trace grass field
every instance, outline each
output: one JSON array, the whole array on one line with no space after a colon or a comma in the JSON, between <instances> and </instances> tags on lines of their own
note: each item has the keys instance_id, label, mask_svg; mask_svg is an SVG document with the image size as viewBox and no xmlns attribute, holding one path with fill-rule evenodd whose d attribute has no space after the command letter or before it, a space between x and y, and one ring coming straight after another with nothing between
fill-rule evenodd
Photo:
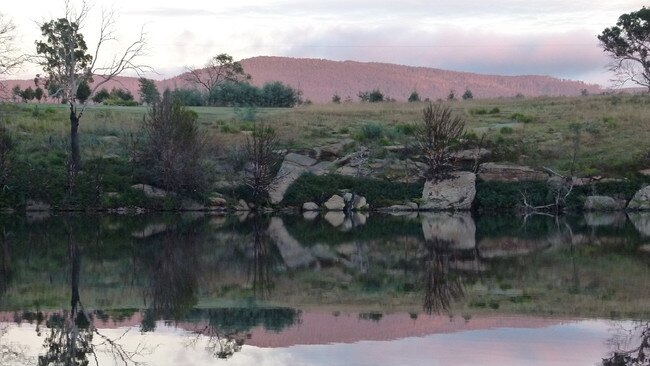
<instances>
[{"instance_id":1,"label":"grass field","mask_svg":"<svg viewBox=\"0 0 650 366\"><path fill-rule=\"evenodd\" d=\"M466 119L465 147L476 147L479 141L493 152L491 160L505 161L539 167L543 166L569 174L575 152L575 173L579 176L629 177L650 166L650 95L601 95L584 97L528 98L457 101L450 103L455 113ZM420 120L425 103L346 103L340 104L311 105L288 109L191 107L197 113L200 129L210 148L208 159L216 162L244 144L255 122L264 121L275 129L279 137L281 147L305 153L316 147L347 139L356 140L356 148L362 145L370 147L371 157L383 158L390 154L382 146L405 144L412 140L413 125ZM19 158L32 160L35 164L63 170L69 143L68 108L64 105L0 104L0 118L14 141L14 150ZM128 137L138 133L141 122L147 111L146 107L87 106L81 121L80 134L82 161L110 157L125 162L129 161Z\"/></svg>"}]
</instances>

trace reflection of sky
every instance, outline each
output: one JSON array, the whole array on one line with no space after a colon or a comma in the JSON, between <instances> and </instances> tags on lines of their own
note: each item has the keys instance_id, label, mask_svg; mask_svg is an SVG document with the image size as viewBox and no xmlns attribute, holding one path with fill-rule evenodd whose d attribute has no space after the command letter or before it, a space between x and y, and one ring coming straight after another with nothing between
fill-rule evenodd
<instances>
[{"instance_id":1,"label":"reflection of sky","mask_svg":"<svg viewBox=\"0 0 650 366\"><path fill-rule=\"evenodd\" d=\"M187 333L160 324L155 333L141 335L135 327L122 339L127 348L143 344L148 346L154 351L143 359L150 365L205 365L226 364L235 366L316 365L457 365L595 365L608 353L606 342L611 336L611 322L591 320L533 329L519 328L503 328L487 330L479 330L406 338L393 341L365 341L349 344L303 345L281 348L263 348L248 346L228 360L217 360L205 351L205 343L200 341L192 346L193 337ZM35 357L44 339L37 337L33 327L28 325L13 327L2 340L3 344L13 342L28 347L28 353ZM101 333L111 337L117 337L123 333L124 329L101 330ZM111 365L106 355L100 355L100 365Z\"/></svg>"}]
</instances>

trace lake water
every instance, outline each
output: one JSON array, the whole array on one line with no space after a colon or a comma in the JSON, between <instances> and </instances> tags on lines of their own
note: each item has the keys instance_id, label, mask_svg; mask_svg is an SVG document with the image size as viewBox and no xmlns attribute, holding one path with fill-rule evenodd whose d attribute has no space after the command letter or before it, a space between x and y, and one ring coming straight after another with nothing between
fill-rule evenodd
<instances>
[{"instance_id":1,"label":"lake water","mask_svg":"<svg viewBox=\"0 0 650 366\"><path fill-rule=\"evenodd\" d=\"M123 216L115 215L0 216L0 365L215 365L649 365L644 355L650 353L650 214L590 214L557 217L437 213L392 215L327 213L302 216L213 216L200 214Z\"/></svg>"}]
</instances>

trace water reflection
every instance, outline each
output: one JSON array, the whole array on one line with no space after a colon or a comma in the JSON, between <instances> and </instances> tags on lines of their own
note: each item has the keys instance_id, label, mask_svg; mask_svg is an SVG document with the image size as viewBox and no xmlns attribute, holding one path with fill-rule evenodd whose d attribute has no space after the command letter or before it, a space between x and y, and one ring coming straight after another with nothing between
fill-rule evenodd
<instances>
[{"instance_id":1,"label":"water reflection","mask_svg":"<svg viewBox=\"0 0 650 366\"><path fill-rule=\"evenodd\" d=\"M645 366L650 365L650 322L635 322L632 326L628 326L617 324L613 327L613 336L608 342L611 348L613 348L612 354L607 358L603 359L602 366Z\"/></svg>"}]
</instances>

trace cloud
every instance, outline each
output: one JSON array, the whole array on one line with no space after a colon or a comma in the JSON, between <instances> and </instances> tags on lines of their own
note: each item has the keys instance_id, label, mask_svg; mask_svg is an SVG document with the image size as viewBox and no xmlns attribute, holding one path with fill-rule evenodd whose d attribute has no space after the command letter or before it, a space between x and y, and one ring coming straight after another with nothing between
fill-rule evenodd
<instances>
[{"instance_id":1,"label":"cloud","mask_svg":"<svg viewBox=\"0 0 650 366\"><path fill-rule=\"evenodd\" d=\"M338 60L376 61L481 73L508 75L523 75L538 74L567 78L590 73L602 68L608 62L594 35L584 31L578 31L554 34L530 35L511 35L491 32L469 31L457 28L445 28L439 31L418 31L409 26L367 29L356 27L341 27L311 34L287 46L282 54L287 56L327 58Z\"/></svg>"},{"instance_id":2,"label":"cloud","mask_svg":"<svg viewBox=\"0 0 650 366\"><path fill-rule=\"evenodd\" d=\"M202 9L185 8L167 7L150 7L152 8L140 9L136 9L123 12L123 14L128 15L144 16L163 17L182 17L207 16L211 16L215 14L213 11Z\"/></svg>"}]
</instances>

